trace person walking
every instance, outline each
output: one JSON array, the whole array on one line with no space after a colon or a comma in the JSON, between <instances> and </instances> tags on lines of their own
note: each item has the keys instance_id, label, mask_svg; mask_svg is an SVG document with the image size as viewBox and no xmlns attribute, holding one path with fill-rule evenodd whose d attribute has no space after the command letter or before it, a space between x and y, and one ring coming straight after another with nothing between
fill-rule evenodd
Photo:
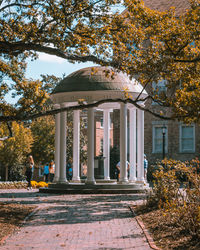
<instances>
[{"instance_id":1,"label":"person walking","mask_svg":"<svg viewBox=\"0 0 200 250\"><path fill-rule=\"evenodd\" d=\"M47 184L49 180L49 165L47 162L44 167L44 173L43 171L44 180Z\"/></svg>"},{"instance_id":2,"label":"person walking","mask_svg":"<svg viewBox=\"0 0 200 250\"><path fill-rule=\"evenodd\" d=\"M31 185L32 175L33 177L34 165L34 161L32 155L29 155L27 158L26 162L25 166L26 164L26 171L25 173L27 182L28 182L27 190L32 189Z\"/></svg>"},{"instance_id":3,"label":"person walking","mask_svg":"<svg viewBox=\"0 0 200 250\"><path fill-rule=\"evenodd\" d=\"M55 165L53 161L51 161L49 165L49 178L50 182L53 182L55 171Z\"/></svg>"},{"instance_id":4,"label":"person walking","mask_svg":"<svg viewBox=\"0 0 200 250\"><path fill-rule=\"evenodd\" d=\"M146 158L146 156L144 153L144 179L147 180L147 172L148 166L148 162Z\"/></svg>"}]
</instances>

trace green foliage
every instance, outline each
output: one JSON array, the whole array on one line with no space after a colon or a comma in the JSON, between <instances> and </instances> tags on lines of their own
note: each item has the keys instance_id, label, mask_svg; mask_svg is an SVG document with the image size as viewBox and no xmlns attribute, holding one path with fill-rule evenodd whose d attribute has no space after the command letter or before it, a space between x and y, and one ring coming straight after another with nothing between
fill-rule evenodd
<instances>
[{"instance_id":1,"label":"green foliage","mask_svg":"<svg viewBox=\"0 0 200 250\"><path fill-rule=\"evenodd\" d=\"M7 181L5 182L0 182L0 189L18 189L27 188L27 182L23 181Z\"/></svg>"},{"instance_id":2,"label":"green foliage","mask_svg":"<svg viewBox=\"0 0 200 250\"><path fill-rule=\"evenodd\" d=\"M39 118L38 119L33 121L31 125L31 129L34 141L32 147L32 152L34 159L35 162L44 164L47 162L51 162L49 161L54 160L55 142L55 124L54 117L50 116L47 117Z\"/></svg>"},{"instance_id":3,"label":"green foliage","mask_svg":"<svg viewBox=\"0 0 200 250\"><path fill-rule=\"evenodd\" d=\"M86 146L88 143L87 132L85 126L85 124L82 117L80 119L80 161L82 164L86 164L87 162L87 146Z\"/></svg>"},{"instance_id":4,"label":"green foliage","mask_svg":"<svg viewBox=\"0 0 200 250\"><path fill-rule=\"evenodd\" d=\"M32 135L30 130L29 128L25 128L22 123L20 124L13 122L13 126L12 124L14 136L2 142L0 142L0 160L1 166L5 167L12 168L12 179L14 179L14 171L15 173L17 172L13 170L16 169L14 168L24 163L27 156L27 154L31 152L31 148L33 141ZM7 128L5 124L0 124L0 137L8 133ZM18 176L18 173L16 177L16 178L20 178L24 177L22 175Z\"/></svg>"},{"instance_id":5,"label":"green foliage","mask_svg":"<svg viewBox=\"0 0 200 250\"><path fill-rule=\"evenodd\" d=\"M67 161L69 161L73 162L73 111L69 112L67 112L67 144L66 149ZM85 128L84 122L81 115L80 122L80 162L84 164L87 162L87 146L86 148L87 142L87 131Z\"/></svg>"},{"instance_id":6,"label":"green foliage","mask_svg":"<svg viewBox=\"0 0 200 250\"><path fill-rule=\"evenodd\" d=\"M67 130L66 147L66 153L67 161L69 161L69 159L72 163L73 161L73 111L69 112L67 112Z\"/></svg>"},{"instance_id":7,"label":"green foliage","mask_svg":"<svg viewBox=\"0 0 200 250\"><path fill-rule=\"evenodd\" d=\"M24 174L24 167L25 169L24 165L12 165L9 170L9 180L12 181L22 181L26 179L26 176Z\"/></svg>"}]
</instances>

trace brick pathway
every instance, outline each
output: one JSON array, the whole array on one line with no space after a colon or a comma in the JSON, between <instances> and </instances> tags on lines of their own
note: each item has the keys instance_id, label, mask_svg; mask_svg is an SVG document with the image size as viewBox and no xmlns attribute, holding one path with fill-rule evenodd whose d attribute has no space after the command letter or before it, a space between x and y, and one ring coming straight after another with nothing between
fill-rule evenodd
<instances>
[{"instance_id":1,"label":"brick pathway","mask_svg":"<svg viewBox=\"0 0 200 250\"><path fill-rule=\"evenodd\" d=\"M137 202L141 199L141 195L131 194L133 195L55 195L39 194L34 191L18 190L14 190L6 191L0 190L0 201L20 202L24 204L31 204L35 205L39 208L34 215L25 223L23 227L8 238L3 246L0 246L0 249L12 249L16 250L43 249L41 250L52 249L83 250L110 250L133 249L142 250L151 249L148 244L144 235L141 229L129 210L128 205Z\"/></svg>"}]
</instances>

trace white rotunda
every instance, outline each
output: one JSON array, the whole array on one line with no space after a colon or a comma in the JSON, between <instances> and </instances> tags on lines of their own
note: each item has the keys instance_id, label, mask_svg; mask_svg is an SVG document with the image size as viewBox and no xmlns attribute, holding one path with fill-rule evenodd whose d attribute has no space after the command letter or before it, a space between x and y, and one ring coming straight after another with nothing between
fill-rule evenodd
<instances>
[{"instance_id":1,"label":"white rotunda","mask_svg":"<svg viewBox=\"0 0 200 250\"><path fill-rule=\"evenodd\" d=\"M56 124L55 141L55 174L54 183L49 185L48 191L54 191L58 190L68 192L74 190L78 190L82 193L86 192L99 193L103 190L114 190L118 192L121 190L131 190L142 189L146 186L144 178L144 111L129 103L117 102L107 102L95 107L87 108L87 135L88 139L87 152L88 156L87 169L87 177L84 183L80 181L80 118L80 110L73 110L73 175L72 182L68 182L66 178L66 139L67 135L66 126L66 112L57 113L55 119ZM60 108L78 105L79 100L84 100L84 103L90 104L101 100L112 99L120 99L125 100L125 93L128 93L130 97L133 101L140 95L141 99L146 97L147 95L140 83L135 79L130 80L128 76L122 73L118 73L109 68L97 66L93 67L84 68L69 75L58 84L51 95L51 99L55 108ZM118 182L111 182L109 174L110 162L110 113L115 109L120 109L120 178ZM94 176L94 115L95 109L99 109L103 111L104 129L103 147L104 165L104 177L105 183L98 183ZM127 174L127 143L129 141L129 151L130 173L129 180ZM127 117L129 111L129 139L127 141ZM144 103L139 103L143 107Z\"/></svg>"}]
</instances>

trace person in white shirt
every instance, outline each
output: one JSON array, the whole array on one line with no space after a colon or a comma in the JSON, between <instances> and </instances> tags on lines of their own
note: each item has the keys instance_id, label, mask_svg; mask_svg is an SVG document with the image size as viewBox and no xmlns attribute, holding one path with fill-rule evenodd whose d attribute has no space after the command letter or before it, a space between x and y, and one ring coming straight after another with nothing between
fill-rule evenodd
<instances>
[{"instance_id":1,"label":"person in white shirt","mask_svg":"<svg viewBox=\"0 0 200 250\"><path fill-rule=\"evenodd\" d=\"M120 161L119 161L116 166L116 175L117 181L119 181L120 173ZM127 160L126 164L127 162L127 167L128 177L129 179L129 174L130 164Z\"/></svg>"},{"instance_id":2,"label":"person in white shirt","mask_svg":"<svg viewBox=\"0 0 200 250\"><path fill-rule=\"evenodd\" d=\"M144 153L144 177L146 181L147 177L147 172L148 166L148 162L146 158L146 156Z\"/></svg>"}]
</instances>

